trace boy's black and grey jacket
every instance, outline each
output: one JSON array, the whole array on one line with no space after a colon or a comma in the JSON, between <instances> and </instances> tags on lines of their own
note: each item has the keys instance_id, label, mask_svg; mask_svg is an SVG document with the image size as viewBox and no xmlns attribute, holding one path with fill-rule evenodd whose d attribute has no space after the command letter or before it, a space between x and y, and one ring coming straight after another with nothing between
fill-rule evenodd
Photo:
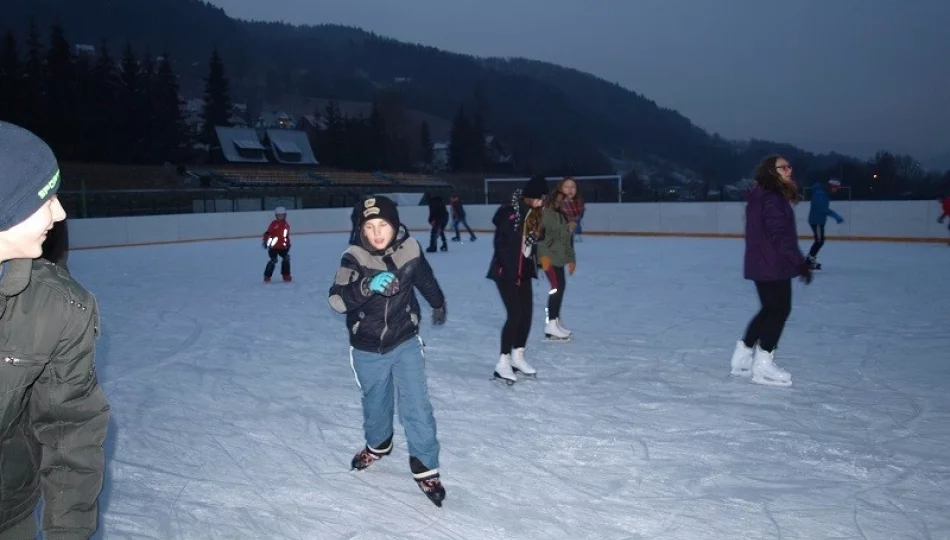
<instances>
[{"instance_id":1,"label":"boy's black and grey jacket","mask_svg":"<svg viewBox=\"0 0 950 540\"><path fill-rule=\"evenodd\" d=\"M23 521L33 513L41 494L45 501L43 527L48 539L87 539L97 529L97 499L103 483L104 459L103 444L106 437L109 414L107 399L98 384L94 361L96 337L98 333L98 312L94 298L62 269L46 261L20 259L5 262L0 270L0 459L0 538L20 525L32 529L32 524Z\"/></svg>"},{"instance_id":2,"label":"boy's black and grey jacket","mask_svg":"<svg viewBox=\"0 0 950 540\"><path fill-rule=\"evenodd\" d=\"M408 230L403 226L397 231L395 240L384 252L372 253L361 245L362 234L357 236L343 255L341 263L329 292L329 304L335 311L346 314L346 320L351 346L360 350L384 354L419 333L420 309L413 289L417 288L432 308L442 308L445 304L444 295L418 242L409 236ZM393 296L387 297L371 292L368 284L375 275L386 271L392 272L399 281L399 289Z\"/></svg>"}]
</instances>

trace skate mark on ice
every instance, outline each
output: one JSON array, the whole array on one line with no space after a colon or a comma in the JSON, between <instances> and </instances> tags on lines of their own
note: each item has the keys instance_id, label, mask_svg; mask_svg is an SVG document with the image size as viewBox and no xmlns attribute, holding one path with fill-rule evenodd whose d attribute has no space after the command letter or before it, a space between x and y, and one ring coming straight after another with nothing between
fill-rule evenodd
<instances>
[{"instance_id":1,"label":"skate mark on ice","mask_svg":"<svg viewBox=\"0 0 950 540\"><path fill-rule=\"evenodd\" d=\"M191 332L183 341L166 351L162 352L151 358L140 360L137 364L120 371L114 376L110 376L108 380L100 384L105 387L115 387L118 382L140 372L151 370L156 370L169 360L181 353L195 344L202 335L203 327L197 319L176 312L176 316L190 321L192 325ZM173 312L163 311L159 317L161 322L167 323L167 317ZM106 390L107 396L111 394L111 390Z\"/></svg>"}]
</instances>

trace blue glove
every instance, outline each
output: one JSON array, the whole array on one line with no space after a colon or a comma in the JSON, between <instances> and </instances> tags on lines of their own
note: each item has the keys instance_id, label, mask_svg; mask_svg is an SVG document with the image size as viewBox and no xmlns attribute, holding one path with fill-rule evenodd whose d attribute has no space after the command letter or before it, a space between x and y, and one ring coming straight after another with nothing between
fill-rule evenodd
<instances>
[{"instance_id":1,"label":"blue glove","mask_svg":"<svg viewBox=\"0 0 950 540\"><path fill-rule=\"evenodd\" d=\"M369 289L373 292L385 296L391 296L397 292L399 287L397 278L393 273L388 271L379 273L370 280Z\"/></svg>"},{"instance_id":2,"label":"blue glove","mask_svg":"<svg viewBox=\"0 0 950 540\"><path fill-rule=\"evenodd\" d=\"M838 217L836 220L837 224L840 224L844 222L843 218Z\"/></svg>"}]
</instances>

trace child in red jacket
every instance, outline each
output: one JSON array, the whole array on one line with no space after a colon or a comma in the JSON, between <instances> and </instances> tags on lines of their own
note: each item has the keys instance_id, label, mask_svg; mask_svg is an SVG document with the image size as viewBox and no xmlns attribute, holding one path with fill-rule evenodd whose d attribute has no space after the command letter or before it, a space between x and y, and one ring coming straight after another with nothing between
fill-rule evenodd
<instances>
[{"instance_id":1,"label":"child in red jacket","mask_svg":"<svg viewBox=\"0 0 950 540\"><path fill-rule=\"evenodd\" d=\"M264 272L264 283L270 283L279 255L281 259L281 274L285 283L292 280L291 274L289 252L291 246L290 227L286 219L286 207L280 206L275 209L275 217L264 234L262 242L263 246L268 252L269 259Z\"/></svg>"}]
</instances>

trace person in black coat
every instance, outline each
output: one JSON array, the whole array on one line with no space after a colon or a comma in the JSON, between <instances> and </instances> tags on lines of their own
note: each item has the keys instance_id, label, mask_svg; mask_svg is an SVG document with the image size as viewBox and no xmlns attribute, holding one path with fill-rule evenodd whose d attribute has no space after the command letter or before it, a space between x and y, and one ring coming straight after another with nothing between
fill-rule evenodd
<instances>
[{"instance_id":1,"label":"person in black coat","mask_svg":"<svg viewBox=\"0 0 950 540\"><path fill-rule=\"evenodd\" d=\"M428 221L431 227L430 243L427 252L436 252L437 238L441 238L441 251L447 251L447 240L445 234L445 229L448 225L449 215L445 202L440 196L429 197L428 204L430 211Z\"/></svg>"},{"instance_id":2,"label":"person in black coat","mask_svg":"<svg viewBox=\"0 0 950 540\"><path fill-rule=\"evenodd\" d=\"M495 228L493 244L494 250L487 277L495 282L506 310L506 320L501 333L501 354L493 375L510 385L517 381L515 371L530 377L536 376L536 371L525 359L525 349L531 325L533 310L532 280L537 278L537 264L536 245L541 234L542 205L548 187L544 175L535 175L520 189L515 190L510 203L500 206L493 217Z\"/></svg>"}]
</instances>

